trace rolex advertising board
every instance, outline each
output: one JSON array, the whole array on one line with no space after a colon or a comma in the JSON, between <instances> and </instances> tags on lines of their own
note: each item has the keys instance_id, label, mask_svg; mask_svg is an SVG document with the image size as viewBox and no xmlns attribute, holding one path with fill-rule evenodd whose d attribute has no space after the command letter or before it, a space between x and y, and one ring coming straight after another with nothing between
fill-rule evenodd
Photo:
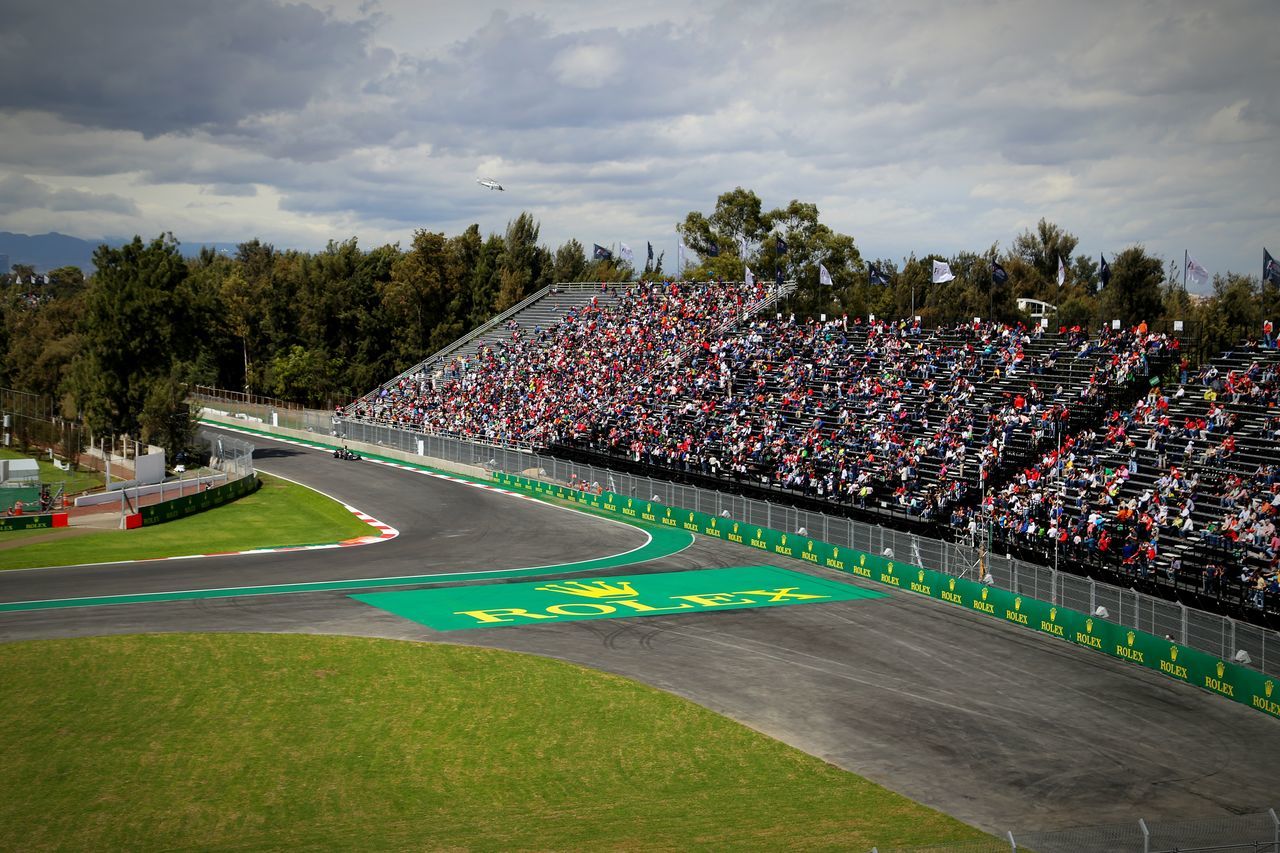
<instances>
[{"instance_id":1,"label":"rolex advertising board","mask_svg":"<svg viewBox=\"0 0 1280 853\"><path fill-rule=\"evenodd\" d=\"M1280 680L1188 647L1078 611L965 578L954 577L877 555L755 525L653 502L621 497L609 492L597 495L508 474L494 473L497 483L538 495L566 499L605 513L700 534L757 549L771 556L791 558L939 600L1158 671L1164 675L1238 701L1264 713L1280 718Z\"/></svg>"}]
</instances>

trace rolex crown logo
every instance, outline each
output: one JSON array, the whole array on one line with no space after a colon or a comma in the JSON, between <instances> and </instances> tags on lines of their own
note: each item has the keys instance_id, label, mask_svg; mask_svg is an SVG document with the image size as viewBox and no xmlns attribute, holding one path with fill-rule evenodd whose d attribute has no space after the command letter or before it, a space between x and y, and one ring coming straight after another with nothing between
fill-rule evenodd
<instances>
[{"instance_id":1,"label":"rolex crown logo","mask_svg":"<svg viewBox=\"0 0 1280 853\"><path fill-rule=\"evenodd\" d=\"M865 553L860 556L859 565L861 566L865 566L866 560L866 555Z\"/></svg>"},{"instance_id":2,"label":"rolex crown logo","mask_svg":"<svg viewBox=\"0 0 1280 853\"><path fill-rule=\"evenodd\" d=\"M610 599L636 597L638 593L634 590L629 581L621 581L616 584L612 584L607 580L596 580L594 581L568 581L536 587L536 590L562 593L594 599Z\"/></svg>"},{"instance_id":3,"label":"rolex crown logo","mask_svg":"<svg viewBox=\"0 0 1280 853\"><path fill-rule=\"evenodd\" d=\"M1051 623L1056 621L1056 615L1057 611L1056 607L1051 607L1049 614Z\"/></svg>"},{"instance_id":4,"label":"rolex crown logo","mask_svg":"<svg viewBox=\"0 0 1280 853\"><path fill-rule=\"evenodd\" d=\"M956 584L955 578L951 578L949 581L949 590L954 591Z\"/></svg>"},{"instance_id":5,"label":"rolex crown logo","mask_svg":"<svg viewBox=\"0 0 1280 853\"><path fill-rule=\"evenodd\" d=\"M1135 641L1136 636L1134 631L1129 631L1126 636L1127 644L1128 646L1132 647Z\"/></svg>"},{"instance_id":6,"label":"rolex crown logo","mask_svg":"<svg viewBox=\"0 0 1280 853\"><path fill-rule=\"evenodd\" d=\"M690 512L688 516L688 521L693 522L694 520L694 516L695 516L694 512Z\"/></svg>"},{"instance_id":7,"label":"rolex crown logo","mask_svg":"<svg viewBox=\"0 0 1280 853\"><path fill-rule=\"evenodd\" d=\"M1225 667L1224 663L1221 661L1219 661L1216 666L1216 673L1218 678L1220 679L1224 676Z\"/></svg>"},{"instance_id":8,"label":"rolex crown logo","mask_svg":"<svg viewBox=\"0 0 1280 853\"><path fill-rule=\"evenodd\" d=\"M646 503L645 512L647 513L651 513L652 511L652 507L651 503Z\"/></svg>"},{"instance_id":9,"label":"rolex crown logo","mask_svg":"<svg viewBox=\"0 0 1280 853\"><path fill-rule=\"evenodd\" d=\"M1086 632L1091 634L1092 632L1094 622L1092 618L1086 619Z\"/></svg>"},{"instance_id":10,"label":"rolex crown logo","mask_svg":"<svg viewBox=\"0 0 1280 853\"><path fill-rule=\"evenodd\" d=\"M737 534L739 530L739 524L738 522L734 522L732 529L735 534Z\"/></svg>"},{"instance_id":11,"label":"rolex crown logo","mask_svg":"<svg viewBox=\"0 0 1280 853\"><path fill-rule=\"evenodd\" d=\"M809 552L813 552L813 546L814 544L812 540L809 540L806 550Z\"/></svg>"},{"instance_id":12,"label":"rolex crown logo","mask_svg":"<svg viewBox=\"0 0 1280 853\"><path fill-rule=\"evenodd\" d=\"M1021 596L1015 597L1014 604L1014 611L1020 611L1021 603Z\"/></svg>"},{"instance_id":13,"label":"rolex crown logo","mask_svg":"<svg viewBox=\"0 0 1280 853\"><path fill-rule=\"evenodd\" d=\"M981 599L986 602L989 592L988 588L984 587L981 592Z\"/></svg>"},{"instance_id":14,"label":"rolex crown logo","mask_svg":"<svg viewBox=\"0 0 1280 853\"><path fill-rule=\"evenodd\" d=\"M786 534L782 534L780 540L780 545L785 546L787 541L787 537Z\"/></svg>"},{"instance_id":15,"label":"rolex crown logo","mask_svg":"<svg viewBox=\"0 0 1280 853\"><path fill-rule=\"evenodd\" d=\"M671 507L667 507L666 512L666 517L670 517L672 513Z\"/></svg>"},{"instance_id":16,"label":"rolex crown logo","mask_svg":"<svg viewBox=\"0 0 1280 853\"><path fill-rule=\"evenodd\" d=\"M1170 651L1170 659L1172 662L1176 662L1178 655L1178 646L1171 646Z\"/></svg>"},{"instance_id":17,"label":"rolex crown logo","mask_svg":"<svg viewBox=\"0 0 1280 853\"><path fill-rule=\"evenodd\" d=\"M838 547L832 547L832 553L833 559L839 559L840 552Z\"/></svg>"},{"instance_id":18,"label":"rolex crown logo","mask_svg":"<svg viewBox=\"0 0 1280 853\"><path fill-rule=\"evenodd\" d=\"M762 539L763 537L763 533L762 528L757 528L756 538L758 539Z\"/></svg>"},{"instance_id":19,"label":"rolex crown logo","mask_svg":"<svg viewBox=\"0 0 1280 853\"><path fill-rule=\"evenodd\" d=\"M628 499L627 504L627 508L631 508L633 504L633 499Z\"/></svg>"},{"instance_id":20,"label":"rolex crown logo","mask_svg":"<svg viewBox=\"0 0 1280 853\"><path fill-rule=\"evenodd\" d=\"M1274 687L1273 681L1269 680L1264 683L1264 693L1266 698L1270 699L1272 695Z\"/></svg>"},{"instance_id":21,"label":"rolex crown logo","mask_svg":"<svg viewBox=\"0 0 1280 853\"><path fill-rule=\"evenodd\" d=\"M893 574L894 569L894 565L891 561L886 564L886 570L888 574Z\"/></svg>"},{"instance_id":22,"label":"rolex crown logo","mask_svg":"<svg viewBox=\"0 0 1280 853\"><path fill-rule=\"evenodd\" d=\"M924 570L920 570L918 573L918 583L923 583L924 579Z\"/></svg>"},{"instance_id":23,"label":"rolex crown logo","mask_svg":"<svg viewBox=\"0 0 1280 853\"><path fill-rule=\"evenodd\" d=\"M711 517L709 522L709 526L713 528L717 527L716 526L716 521L715 517Z\"/></svg>"}]
</instances>

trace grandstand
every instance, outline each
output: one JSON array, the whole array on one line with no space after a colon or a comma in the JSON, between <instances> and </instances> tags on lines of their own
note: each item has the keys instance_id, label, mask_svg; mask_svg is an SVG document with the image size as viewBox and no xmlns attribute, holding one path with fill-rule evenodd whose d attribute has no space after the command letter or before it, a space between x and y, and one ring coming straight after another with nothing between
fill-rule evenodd
<instances>
[{"instance_id":1,"label":"grandstand","mask_svg":"<svg viewBox=\"0 0 1280 853\"><path fill-rule=\"evenodd\" d=\"M1280 494L1280 471L1268 457L1277 437L1275 350L1238 350L1171 384L1181 342L1145 327L1091 332L979 321L927 331L916 322L834 318L801 320L769 311L782 295L758 283L664 283L564 285L546 289L339 412L358 421L550 452L558 456L843 515L947 539L989 544L1022 557L1214 609L1228 605L1253 622L1280 616L1272 496Z\"/></svg>"}]
</instances>

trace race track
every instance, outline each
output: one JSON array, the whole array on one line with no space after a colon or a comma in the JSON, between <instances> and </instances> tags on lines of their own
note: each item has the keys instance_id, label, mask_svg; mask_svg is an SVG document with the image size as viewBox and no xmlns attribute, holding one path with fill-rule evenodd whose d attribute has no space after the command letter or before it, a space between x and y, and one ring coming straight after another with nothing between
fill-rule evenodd
<instances>
[{"instance_id":1,"label":"race track","mask_svg":"<svg viewBox=\"0 0 1280 853\"><path fill-rule=\"evenodd\" d=\"M1223 816L1274 806L1274 769L1280 761L1280 726L1263 715L1145 670L920 596L893 592L879 599L440 632L355 600L344 590L0 613L0 640L154 631L245 631L335 633L484 645L551 656L631 677L692 700L988 831L1068 827L1119 821ZM561 564L627 552L647 539L637 528L505 494L365 462L339 462L325 454L256 437L258 469L308 484L365 511L400 530L399 538L359 548L0 573L0 602L224 587L380 578ZM576 576L596 577L757 565L770 559L753 549L698 537L688 548L660 558ZM847 583L852 578L781 558L773 566ZM528 578L512 578L472 583L517 583Z\"/></svg>"}]
</instances>

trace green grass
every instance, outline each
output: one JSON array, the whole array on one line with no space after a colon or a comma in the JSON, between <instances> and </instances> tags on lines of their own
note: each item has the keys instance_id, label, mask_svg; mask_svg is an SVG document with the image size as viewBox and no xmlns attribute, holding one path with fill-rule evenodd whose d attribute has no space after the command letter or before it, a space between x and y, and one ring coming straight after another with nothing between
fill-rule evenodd
<instances>
[{"instance_id":1,"label":"green grass","mask_svg":"<svg viewBox=\"0 0 1280 853\"><path fill-rule=\"evenodd\" d=\"M550 660L488 649L353 638L294 635L147 635L17 643L0 646L0 681L5 687L5 725L0 728L0 848L26 851L112 849L531 850L867 849L981 837L978 831L682 699L622 678Z\"/></svg>"},{"instance_id":2,"label":"green grass","mask_svg":"<svg viewBox=\"0 0 1280 853\"><path fill-rule=\"evenodd\" d=\"M66 495L71 495L104 485L105 479L102 473L86 470L64 471L53 465L48 459L46 454L40 454L34 447L31 454L25 454L6 449L0 449L0 458L8 459L23 458L36 458L39 466L41 481L47 483L64 482ZM121 479L113 476L113 482Z\"/></svg>"},{"instance_id":3,"label":"green grass","mask_svg":"<svg viewBox=\"0 0 1280 853\"><path fill-rule=\"evenodd\" d=\"M216 509L165 524L128 531L104 531L0 550L0 570L44 566L105 562L241 550L255 548L333 542L370 534L372 530L336 502L303 487L276 478L260 475L264 485L256 492ZM0 533L1 544L11 535Z\"/></svg>"}]
</instances>

